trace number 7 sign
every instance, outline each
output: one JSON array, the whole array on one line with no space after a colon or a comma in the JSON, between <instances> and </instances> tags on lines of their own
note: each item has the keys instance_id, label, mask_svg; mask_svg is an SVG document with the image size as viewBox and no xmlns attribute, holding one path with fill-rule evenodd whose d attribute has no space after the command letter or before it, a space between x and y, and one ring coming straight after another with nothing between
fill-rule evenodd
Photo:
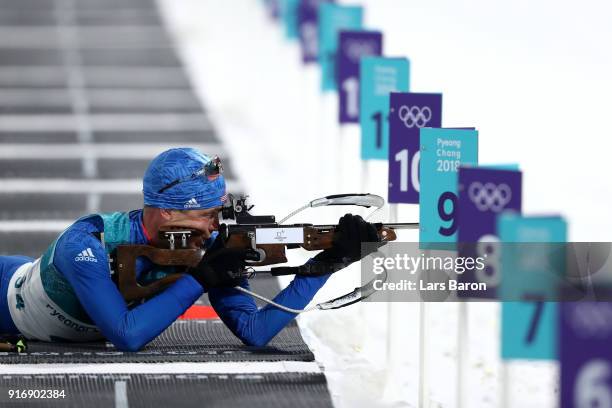
<instances>
[{"instance_id":1,"label":"number 7 sign","mask_svg":"<svg viewBox=\"0 0 612 408\"><path fill-rule=\"evenodd\" d=\"M540 301L528 302L506 302L502 303L502 356L503 360L520 359L529 359L552 360L556 358L557 352L555 345L557 310L556 303Z\"/></svg>"},{"instance_id":2,"label":"number 7 sign","mask_svg":"<svg viewBox=\"0 0 612 408\"><path fill-rule=\"evenodd\" d=\"M442 119L442 94L412 93L391 93L390 98L389 131L389 178L388 199L389 203L407 203L418 204L420 187L419 163L420 159L420 138L419 133L421 128L425 127L440 128Z\"/></svg>"},{"instance_id":3,"label":"number 7 sign","mask_svg":"<svg viewBox=\"0 0 612 408\"><path fill-rule=\"evenodd\" d=\"M499 292L503 300L501 326L502 341L501 350L503 359L532 359L551 360L557 357L557 346L556 341L558 308L555 302L521 302L507 301L523 298L551 299L556 282L549 280L540 281L528 276L549 273L553 276L562 276L565 258L556 251L545 249L559 247L553 243L565 243L567 236L567 223L560 217L529 217L511 213L504 213L497 217L497 228L500 239L504 244L501 249L501 268L502 278Z\"/></svg>"}]
</instances>

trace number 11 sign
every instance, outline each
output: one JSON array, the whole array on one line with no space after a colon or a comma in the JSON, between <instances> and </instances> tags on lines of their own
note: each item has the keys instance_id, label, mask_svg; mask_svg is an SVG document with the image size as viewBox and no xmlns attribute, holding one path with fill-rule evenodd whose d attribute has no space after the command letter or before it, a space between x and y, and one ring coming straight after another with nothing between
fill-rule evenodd
<instances>
[{"instance_id":1,"label":"number 11 sign","mask_svg":"<svg viewBox=\"0 0 612 408\"><path fill-rule=\"evenodd\" d=\"M375 159L387 160L388 156L389 129L388 120L390 105L390 92L407 92L409 88L409 61L405 58L362 57L360 67L361 88L360 99L361 152L362 160Z\"/></svg>"},{"instance_id":2,"label":"number 11 sign","mask_svg":"<svg viewBox=\"0 0 612 408\"><path fill-rule=\"evenodd\" d=\"M388 199L389 203L410 203L419 204L420 178L419 172L420 152L420 129L424 127L441 128L442 106L442 94L410 93L391 93L390 100L389 131L389 178Z\"/></svg>"}]
</instances>

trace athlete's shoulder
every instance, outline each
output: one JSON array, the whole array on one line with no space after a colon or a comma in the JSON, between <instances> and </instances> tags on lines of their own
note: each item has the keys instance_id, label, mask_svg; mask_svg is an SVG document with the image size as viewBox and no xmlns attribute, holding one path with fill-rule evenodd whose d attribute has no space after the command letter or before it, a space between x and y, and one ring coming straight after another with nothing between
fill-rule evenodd
<instances>
[{"instance_id":1,"label":"athlete's shoulder","mask_svg":"<svg viewBox=\"0 0 612 408\"><path fill-rule=\"evenodd\" d=\"M79 247L85 244L93 247L94 250L98 249L97 247L103 248L103 244L100 240L100 233L104 233L104 224L99 215L92 215L81 218L68 227L57 240L56 252L61 252L62 248L69 247Z\"/></svg>"},{"instance_id":2,"label":"athlete's shoulder","mask_svg":"<svg viewBox=\"0 0 612 408\"><path fill-rule=\"evenodd\" d=\"M104 221L101 214L91 214L82 217L78 219L66 229L66 232L103 232L104 228Z\"/></svg>"},{"instance_id":3,"label":"athlete's shoulder","mask_svg":"<svg viewBox=\"0 0 612 408\"><path fill-rule=\"evenodd\" d=\"M118 225L129 225L132 221L134 211L130 212L119 212L99 213L87 215L80 218L67 228L64 233L98 233L105 232L105 227L109 225L115 226Z\"/></svg>"}]
</instances>

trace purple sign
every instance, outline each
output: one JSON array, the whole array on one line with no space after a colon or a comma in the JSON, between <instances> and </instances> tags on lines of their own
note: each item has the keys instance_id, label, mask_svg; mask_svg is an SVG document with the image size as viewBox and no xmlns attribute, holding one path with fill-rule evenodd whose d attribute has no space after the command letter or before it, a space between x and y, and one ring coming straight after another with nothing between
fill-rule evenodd
<instances>
[{"instance_id":1,"label":"purple sign","mask_svg":"<svg viewBox=\"0 0 612 408\"><path fill-rule=\"evenodd\" d=\"M378 56L382 55L382 33L369 31L341 31L339 34L339 42L337 54L337 70L338 74L337 81L340 93L339 98L340 105L339 112L339 123L359 123L359 118L360 60L362 56Z\"/></svg>"},{"instance_id":2,"label":"purple sign","mask_svg":"<svg viewBox=\"0 0 612 408\"><path fill-rule=\"evenodd\" d=\"M512 211L521 212L522 194L522 172L512 169L474 167L460 167L458 179L458 247L459 257L482 257L486 259L484 270L467 271L459 276L459 282L466 282L487 283L487 291L461 292L462 297L479 297L494 298L496 294L496 288L501 281L500 257L495 251L500 249L494 243L499 241L497 230L497 216L505 211Z\"/></svg>"},{"instance_id":3,"label":"purple sign","mask_svg":"<svg viewBox=\"0 0 612 408\"><path fill-rule=\"evenodd\" d=\"M412 93L390 93L389 133L390 140L388 161L389 176L388 203L410 203L419 204L420 178L419 170L420 154L420 128L429 127L437 128L441 127L442 117L442 94Z\"/></svg>"},{"instance_id":4,"label":"purple sign","mask_svg":"<svg viewBox=\"0 0 612 408\"><path fill-rule=\"evenodd\" d=\"M333 0L300 0L298 8L298 33L301 47L303 63L313 63L318 61L319 46L318 43L318 14L319 4L326 2L333 2Z\"/></svg>"},{"instance_id":5,"label":"purple sign","mask_svg":"<svg viewBox=\"0 0 612 408\"><path fill-rule=\"evenodd\" d=\"M560 306L560 325L559 342L561 377L560 408L591 407L609 407L612 402L612 337L612 302L562 302Z\"/></svg>"},{"instance_id":6,"label":"purple sign","mask_svg":"<svg viewBox=\"0 0 612 408\"><path fill-rule=\"evenodd\" d=\"M265 0L265 3L269 16L273 19L277 20L280 16L280 0Z\"/></svg>"}]
</instances>

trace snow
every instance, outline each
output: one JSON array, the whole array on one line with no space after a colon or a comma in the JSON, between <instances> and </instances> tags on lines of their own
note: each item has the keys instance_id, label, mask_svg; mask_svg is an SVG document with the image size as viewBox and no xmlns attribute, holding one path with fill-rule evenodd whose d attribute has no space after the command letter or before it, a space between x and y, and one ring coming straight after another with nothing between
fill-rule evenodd
<instances>
[{"instance_id":1,"label":"snow","mask_svg":"<svg viewBox=\"0 0 612 408\"><path fill-rule=\"evenodd\" d=\"M568 218L571 239L575 241L611 241L612 217L607 216L612 193L606 165L612 142L608 114L612 61L610 49L612 5L603 1L503 1L476 0L461 3L451 0L363 0L367 26L384 31L386 55L410 57L412 92L444 92L444 126L476 126L480 132L480 163L519 163L524 173L524 209L527 214L560 213ZM281 217L316 197L343 192L369 192L386 196L386 162L359 162L359 128L337 126L337 95L320 93L318 67L301 65L298 46L285 40L281 28L268 19L259 0L160 0L200 97L232 158L232 165L256 205L255 214L274 214ZM298 319L304 335L326 373L336 407L390 407L417 406L419 391L419 304L362 303L342 310L305 314ZM509 387L509 407L549 407L557 405L556 386L559 366L552 362L514 362L503 367L499 357L499 305L494 303L467 304L469 321L464 351L463 407L501 407L501 378L505 373ZM425 353L428 390L424 406L457 407L458 304L427 304ZM350 291L360 283L358 266L334 275L315 300L322 301ZM335 209L308 210L291 221L334 222L343 211ZM419 219L416 206L400 206L398 220L409 222ZM308 254L295 253L289 258L292 263L304 262ZM416 241L416 232L402 232L399 239ZM388 219L385 211L377 219Z\"/></svg>"}]
</instances>

